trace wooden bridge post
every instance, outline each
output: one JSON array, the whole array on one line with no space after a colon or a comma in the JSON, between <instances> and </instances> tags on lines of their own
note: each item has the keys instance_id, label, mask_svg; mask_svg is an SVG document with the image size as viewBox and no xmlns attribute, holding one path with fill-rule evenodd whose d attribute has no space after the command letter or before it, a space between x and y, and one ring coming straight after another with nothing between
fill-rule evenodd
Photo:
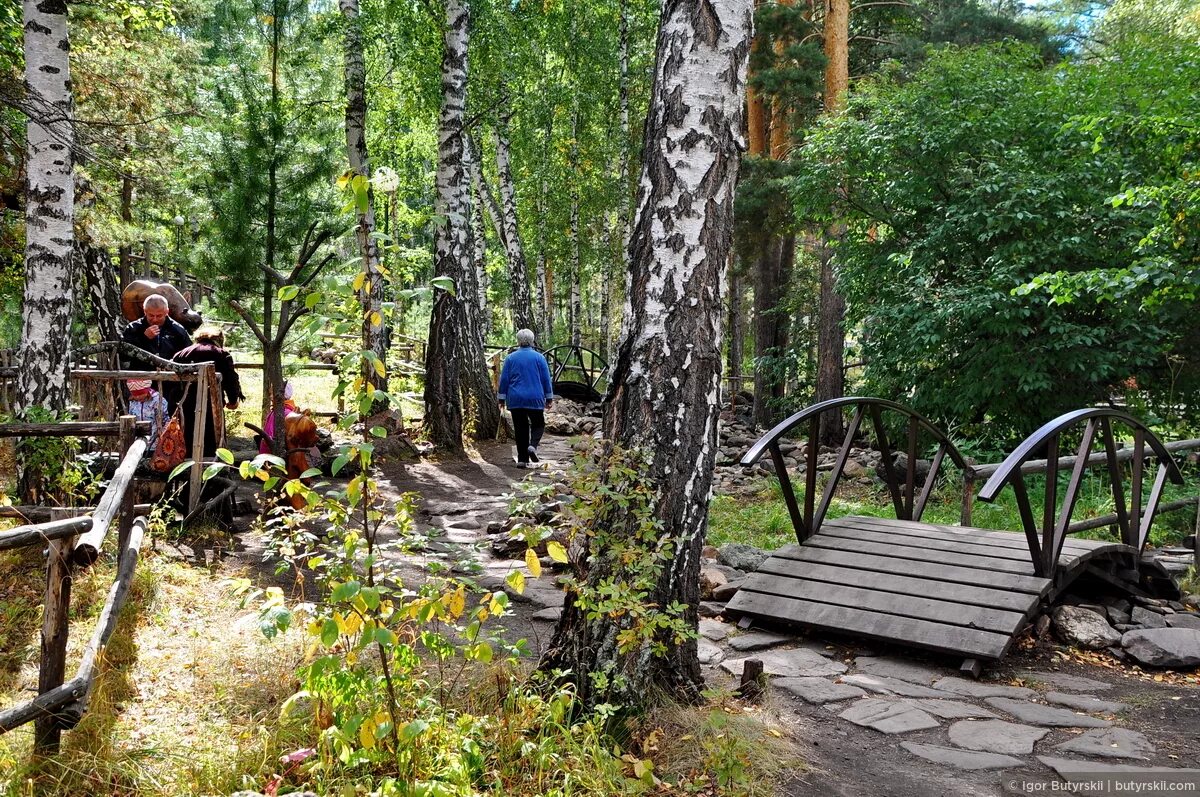
<instances>
[{"instance_id":1,"label":"wooden bridge post","mask_svg":"<svg viewBox=\"0 0 1200 797\"><path fill-rule=\"evenodd\" d=\"M132 526L134 515L134 497L133 482L126 486L120 509L118 532L118 551L123 551L127 544ZM119 460L123 460L130 447L134 441L136 433L136 417L132 415L122 415L119 419L119 437L118 449L120 453Z\"/></svg>"},{"instance_id":2,"label":"wooden bridge post","mask_svg":"<svg viewBox=\"0 0 1200 797\"><path fill-rule=\"evenodd\" d=\"M202 475L204 468L204 446L209 402L208 385L215 367L210 363L199 363L194 386L195 414L193 425L193 434L191 443L192 465L190 472L188 510L189 515L195 511L200 502L202 486Z\"/></svg>"},{"instance_id":3,"label":"wooden bridge post","mask_svg":"<svg viewBox=\"0 0 1200 797\"><path fill-rule=\"evenodd\" d=\"M64 680L69 624L69 614L72 578L70 557L74 544L74 537L53 540L48 544L47 562L38 692L44 694L62 685ZM35 722L34 755L53 755L59 751L62 730L54 713L37 718Z\"/></svg>"}]
</instances>

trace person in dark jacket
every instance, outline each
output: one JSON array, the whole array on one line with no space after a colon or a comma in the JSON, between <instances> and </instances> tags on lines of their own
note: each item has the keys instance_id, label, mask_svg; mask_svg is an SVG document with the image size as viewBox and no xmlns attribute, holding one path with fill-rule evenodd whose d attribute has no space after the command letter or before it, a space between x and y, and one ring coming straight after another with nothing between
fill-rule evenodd
<instances>
[{"instance_id":1,"label":"person in dark jacket","mask_svg":"<svg viewBox=\"0 0 1200 797\"><path fill-rule=\"evenodd\" d=\"M553 394L550 373L546 358L532 346L536 337L530 329L520 329L516 336L519 348L507 356L502 367L498 388L498 400L502 409L507 404L512 416L517 445L517 468L526 468L530 462L538 463L537 448L543 435L545 424L544 411L552 408Z\"/></svg>"},{"instance_id":2,"label":"person in dark jacket","mask_svg":"<svg viewBox=\"0 0 1200 797\"><path fill-rule=\"evenodd\" d=\"M216 372L221 378L221 387L224 394L226 409L235 409L244 397L232 357L224 348L224 334L219 327L205 326L196 331L196 343L176 353L172 359L177 363L192 364L209 362L214 364ZM193 383L180 403L184 424L185 440L191 449L196 411L198 397ZM217 444L217 431L210 416L206 425L203 457L215 456Z\"/></svg>"},{"instance_id":3,"label":"person in dark jacket","mask_svg":"<svg viewBox=\"0 0 1200 797\"><path fill-rule=\"evenodd\" d=\"M143 317L129 324L122 334L122 340L159 357L169 360L178 352L192 344L192 340L187 331L182 325L170 318L167 298L159 294L152 294L143 301ZM136 365L138 369L144 369L144 365Z\"/></svg>"}]
</instances>

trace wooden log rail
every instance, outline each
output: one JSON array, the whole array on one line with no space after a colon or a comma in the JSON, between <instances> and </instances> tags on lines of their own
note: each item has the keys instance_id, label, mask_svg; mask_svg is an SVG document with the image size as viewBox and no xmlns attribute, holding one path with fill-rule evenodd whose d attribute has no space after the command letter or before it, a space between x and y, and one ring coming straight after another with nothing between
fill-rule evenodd
<instances>
[{"instance_id":1,"label":"wooden log rail","mask_svg":"<svg viewBox=\"0 0 1200 797\"><path fill-rule=\"evenodd\" d=\"M124 454L95 511L89 516L61 519L0 532L0 551L47 543L47 564L37 698L0 712L0 734L31 721L35 723L34 742L35 755L54 754L59 748L62 730L73 728L84 714L97 673L97 667L127 596L145 533L145 517L134 517L132 484L135 470L148 444L144 436L139 436L135 417L126 414L119 421L88 432L95 435L119 434ZM114 583L75 677L64 684L73 570L93 565L115 520L118 527L118 568ZM51 430L30 431L29 425L5 425L20 436L72 436L80 434L79 426L95 427L99 424L64 423Z\"/></svg>"}]
</instances>

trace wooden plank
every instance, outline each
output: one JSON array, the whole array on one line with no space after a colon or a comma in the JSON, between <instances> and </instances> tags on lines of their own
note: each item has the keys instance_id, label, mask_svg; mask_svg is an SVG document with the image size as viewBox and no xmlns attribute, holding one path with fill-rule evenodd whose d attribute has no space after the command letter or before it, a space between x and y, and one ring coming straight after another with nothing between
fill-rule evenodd
<instances>
[{"instance_id":1,"label":"wooden plank","mask_svg":"<svg viewBox=\"0 0 1200 797\"><path fill-rule=\"evenodd\" d=\"M854 585L861 584L865 578L870 578L872 587L884 591L915 595L935 594L942 599L959 603L1020 612L1028 611L1031 603L1036 607L1038 597L1028 593L941 581L933 581L923 578L871 571L786 559L770 558L761 565L757 572L836 584Z\"/></svg>"},{"instance_id":2,"label":"wooden plank","mask_svg":"<svg viewBox=\"0 0 1200 797\"><path fill-rule=\"evenodd\" d=\"M789 559L854 568L863 570L926 578L934 580L996 588L1041 595L1050 589L1051 580L1038 577L963 567L942 563L897 558L836 549L789 545L776 552L775 556Z\"/></svg>"},{"instance_id":3,"label":"wooden plank","mask_svg":"<svg viewBox=\"0 0 1200 797\"><path fill-rule=\"evenodd\" d=\"M923 561L953 565L985 571L993 571L1032 576L1034 572L1032 563L989 557L973 554L966 554L900 545L888 542L880 543L854 539L830 537L825 535L817 535L806 541L806 547L827 548L871 554L895 558Z\"/></svg>"},{"instance_id":4,"label":"wooden plank","mask_svg":"<svg viewBox=\"0 0 1200 797\"><path fill-rule=\"evenodd\" d=\"M1028 547L1023 534L1019 532L1013 532L964 527L938 525L915 521L905 521L886 518L859 516L847 516L826 522L826 526L836 524L856 527L866 525L890 529L902 534L956 540L968 536L982 543L1018 548L1027 552ZM1108 542L1068 538L1063 544L1078 550L1088 550L1108 544Z\"/></svg>"},{"instance_id":5,"label":"wooden plank","mask_svg":"<svg viewBox=\"0 0 1200 797\"><path fill-rule=\"evenodd\" d=\"M1004 634L867 611L848 607L834 606L740 590L728 606L728 610L880 640L892 641L936 651L990 659L999 659L1011 644L1013 638Z\"/></svg>"},{"instance_id":6,"label":"wooden plank","mask_svg":"<svg viewBox=\"0 0 1200 797\"><path fill-rule=\"evenodd\" d=\"M867 581L861 586L837 585L762 573L750 575L741 589L768 595L860 609L951 625L975 628L1012 635L1026 620L1025 612L1013 612L957 603L923 596L938 593L904 594L879 590L873 581ZM1033 596L1026 596L1027 603L1036 605L1039 601Z\"/></svg>"},{"instance_id":7,"label":"wooden plank","mask_svg":"<svg viewBox=\"0 0 1200 797\"><path fill-rule=\"evenodd\" d=\"M1013 548L993 546L974 543L969 537L959 540L944 540L898 534L887 531L858 527L841 526L830 528L822 528L821 536L859 540L926 549L934 552L941 551L959 553L983 557L1004 559L1020 563L1030 561L1028 552Z\"/></svg>"}]
</instances>

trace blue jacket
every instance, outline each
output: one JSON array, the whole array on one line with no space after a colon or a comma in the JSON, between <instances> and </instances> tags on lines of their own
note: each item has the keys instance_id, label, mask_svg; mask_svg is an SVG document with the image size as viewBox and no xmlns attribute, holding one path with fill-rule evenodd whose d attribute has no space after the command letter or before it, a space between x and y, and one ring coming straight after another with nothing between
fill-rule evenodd
<instances>
[{"instance_id":1,"label":"blue jacket","mask_svg":"<svg viewBox=\"0 0 1200 797\"><path fill-rule=\"evenodd\" d=\"M510 409L544 409L546 401L554 399L549 369L546 360L542 354L531 347L521 347L507 356L502 367L498 388L498 400L505 402Z\"/></svg>"}]
</instances>

